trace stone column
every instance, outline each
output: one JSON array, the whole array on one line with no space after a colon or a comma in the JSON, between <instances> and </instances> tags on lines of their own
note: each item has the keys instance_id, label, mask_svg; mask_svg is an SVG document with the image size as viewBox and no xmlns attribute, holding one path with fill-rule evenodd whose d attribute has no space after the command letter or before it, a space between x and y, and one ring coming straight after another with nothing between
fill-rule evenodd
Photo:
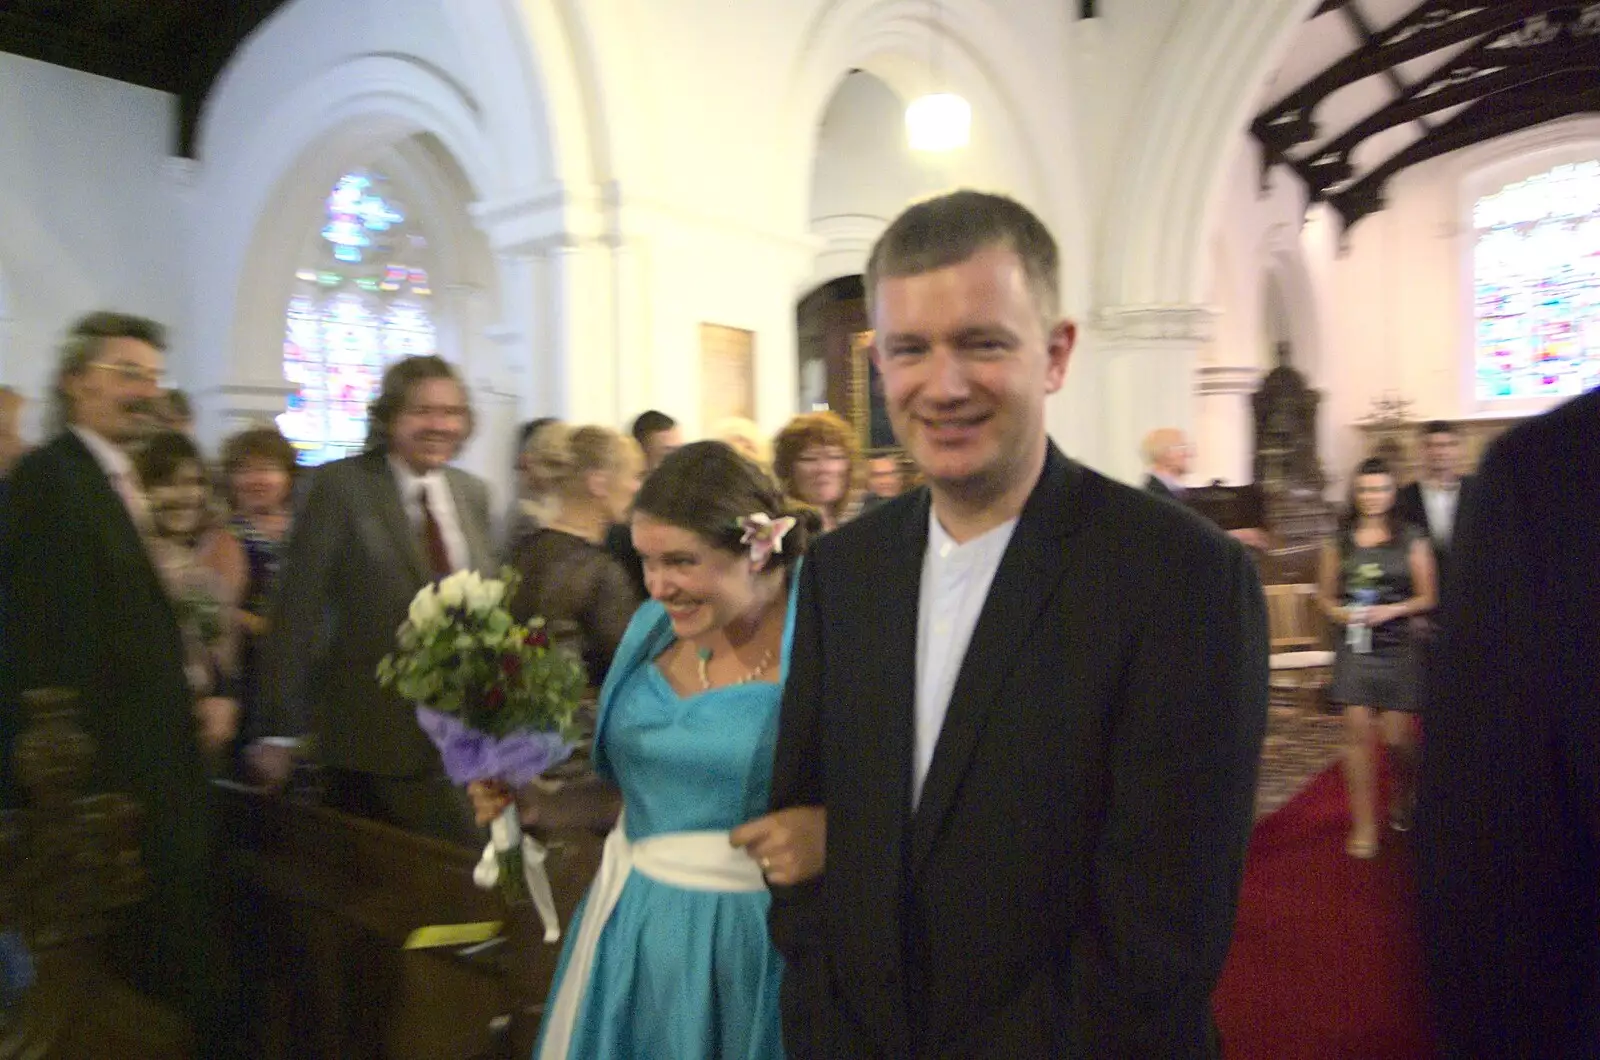
<instances>
[{"instance_id":1,"label":"stone column","mask_svg":"<svg viewBox=\"0 0 1600 1060\"><path fill-rule=\"evenodd\" d=\"M1211 338L1216 311L1206 306L1177 305L1173 306L1127 306L1104 309L1099 315L1104 354L1101 373L1103 402L1101 465L1110 475L1134 484L1144 476L1139 444L1150 430L1173 426L1194 439L1196 419L1196 372L1200 350Z\"/></svg>"},{"instance_id":2,"label":"stone column","mask_svg":"<svg viewBox=\"0 0 1600 1060\"><path fill-rule=\"evenodd\" d=\"M1199 369L1197 387L1198 406L1194 436L1197 454L1192 471L1192 479L1197 485L1219 480L1228 485L1242 485L1252 481L1254 424L1251 398L1258 386L1261 374L1258 368L1241 366L1207 366Z\"/></svg>"}]
</instances>

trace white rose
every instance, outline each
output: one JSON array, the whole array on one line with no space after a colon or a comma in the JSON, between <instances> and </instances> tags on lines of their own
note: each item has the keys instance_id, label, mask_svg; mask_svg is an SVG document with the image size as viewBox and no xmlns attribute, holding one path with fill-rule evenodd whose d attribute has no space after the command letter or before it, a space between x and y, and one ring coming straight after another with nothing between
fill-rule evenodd
<instances>
[{"instance_id":1,"label":"white rose","mask_svg":"<svg viewBox=\"0 0 1600 1060\"><path fill-rule=\"evenodd\" d=\"M411 603L408 616L412 626L420 630L428 628L442 616L442 610L434 588L430 583L418 592Z\"/></svg>"},{"instance_id":2,"label":"white rose","mask_svg":"<svg viewBox=\"0 0 1600 1060\"><path fill-rule=\"evenodd\" d=\"M443 579L437 587L438 602L446 609L461 607L464 602L465 596L465 576L467 572L456 572Z\"/></svg>"},{"instance_id":3,"label":"white rose","mask_svg":"<svg viewBox=\"0 0 1600 1060\"><path fill-rule=\"evenodd\" d=\"M475 574L472 581L468 584L466 595L468 608L475 613L486 614L500 603L504 594L504 584L494 580L483 579Z\"/></svg>"}]
</instances>

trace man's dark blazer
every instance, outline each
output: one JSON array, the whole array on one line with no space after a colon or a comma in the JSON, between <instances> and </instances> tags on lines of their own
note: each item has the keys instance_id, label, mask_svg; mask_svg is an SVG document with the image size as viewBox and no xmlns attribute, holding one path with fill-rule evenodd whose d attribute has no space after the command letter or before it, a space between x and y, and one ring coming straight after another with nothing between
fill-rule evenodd
<instances>
[{"instance_id":1,"label":"man's dark blazer","mask_svg":"<svg viewBox=\"0 0 1600 1060\"><path fill-rule=\"evenodd\" d=\"M1497 1057L1554 1060L1600 1057L1600 558L1600 390L1507 432L1490 449L1458 516L1453 549L1454 575L1444 586L1438 639L1425 674L1424 740L1416 825L1421 923L1443 1057Z\"/></svg>"},{"instance_id":2,"label":"man's dark blazer","mask_svg":"<svg viewBox=\"0 0 1600 1060\"><path fill-rule=\"evenodd\" d=\"M146 813L140 853L154 883L153 897L134 912L116 950L133 985L198 1017L213 965L208 924L208 882L218 871L211 851L212 819L206 764L198 741L193 695L186 676L184 649L175 613L132 518L90 450L69 430L27 456L12 471L0 511L0 758L0 781L10 767L12 741L24 726L20 693L33 687L62 686L79 690L82 723L97 746L90 791L123 792L138 800ZM23 794L13 787L3 799L18 803Z\"/></svg>"},{"instance_id":3,"label":"man's dark blazer","mask_svg":"<svg viewBox=\"0 0 1600 1060\"><path fill-rule=\"evenodd\" d=\"M1216 1056L1209 1001L1230 943L1267 708L1267 619L1256 572L1244 549L1192 513L1079 466L1052 448L989 591L958 678L917 811L910 810L919 589L929 522L929 493L917 490L820 539L804 564L775 764L772 806L823 804L828 815L826 872L810 885L774 891L770 927L784 958L785 1038L790 1058L1195 1058Z\"/></svg>"},{"instance_id":4,"label":"man's dark blazer","mask_svg":"<svg viewBox=\"0 0 1600 1060\"><path fill-rule=\"evenodd\" d=\"M1157 496L1176 501L1178 497L1167 484L1154 474L1147 474L1143 484L1143 489L1147 492Z\"/></svg>"},{"instance_id":5,"label":"man's dark blazer","mask_svg":"<svg viewBox=\"0 0 1600 1060\"><path fill-rule=\"evenodd\" d=\"M330 767L382 777L419 778L440 773L440 757L415 720L415 706L377 684L377 663L395 648L395 635L417 591L432 578L418 533L408 518L391 465L383 451L372 451L318 467L287 544L267 643L263 700L264 730L277 735L315 734L317 758ZM488 572L492 566L487 489L481 479L449 466L444 470L473 569Z\"/></svg>"},{"instance_id":6,"label":"man's dark blazer","mask_svg":"<svg viewBox=\"0 0 1600 1060\"><path fill-rule=\"evenodd\" d=\"M1434 556L1441 586L1450 564L1454 535L1442 542L1434 538L1429 522L1419 482L1411 482L1397 492L1395 504L1395 514L1402 520L1415 526L1428 537ZM1460 482L1457 502L1456 525L1459 525L1461 510L1473 481L1473 476L1463 476Z\"/></svg>"}]
</instances>

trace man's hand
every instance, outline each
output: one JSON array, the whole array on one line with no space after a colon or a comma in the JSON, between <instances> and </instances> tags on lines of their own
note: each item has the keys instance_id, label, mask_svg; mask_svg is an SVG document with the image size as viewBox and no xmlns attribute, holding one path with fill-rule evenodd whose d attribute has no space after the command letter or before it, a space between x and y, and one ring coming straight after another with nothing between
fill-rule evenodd
<instances>
[{"instance_id":1,"label":"man's hand","mask_svg":"<svg viewBox=\"0 0 1600 1060\"><path fill-rule=\"evenodd\" d=\"M202 746L209 752L216 752L226 747L238 732L239 706L235 698L212 696L199 699L193 708L199 725L199 735Z\"/></svg>"},{"instance_id":2,"label":"man's hand","mask_svg":"<svg viewBox=\"0 0 1600 1060\"><path fill-rule=\"evenodd\" d=\"M276 742L255 741L245 750L245 760L249 771L259 785L273 792L280 791L287 782L294 766L294 749L290 746Z\"/></svg>"},{"instance_id":3,"label":"man's hand","mask_svg":"<svg viewBox=\"0 0 1600 1060\"><path fill-rule=\"evenodd\" d=\"M821 806L800 806L786 809L755 819L736 828L729 834L732 845L744 848L751 858L757 862L769 883L781 886L793 886L819 876L825 867L826 813Z\"/></svg>"},{"instance_id":4,"label":"man's hand","mask_svg":"<svg viewBox=\"0 0 1600 1060\"><path fill-rule=\"evenodd\" d=\"M1240 528L1228 531L1229 535L1249 547L1262 551L1268 551L1271 547L1271 538L1266 532L1259 528Z\"/></svg>"}]
</instances>

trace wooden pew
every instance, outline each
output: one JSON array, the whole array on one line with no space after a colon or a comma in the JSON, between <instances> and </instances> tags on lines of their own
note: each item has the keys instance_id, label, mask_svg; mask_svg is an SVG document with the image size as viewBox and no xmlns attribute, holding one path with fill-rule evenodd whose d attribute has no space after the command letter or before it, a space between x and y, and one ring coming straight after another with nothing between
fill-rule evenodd
<instances>
[{"instance_id":1,"label":"wooden pew","mask_svg":"<svg viewBox=\"0 0 1600 1060\"><path fill-rule=\"evenodd\" d=\"M470 879L479 852L314 805L269 795L238 785L218 783L232 892L230 901L254 1054L265 1060L361 1060L368 1057L390 1060L523 1060L530 1055L561 943L546 943L531 904L508 910L496 893L479 890ZM578 834L557 837L548 864L564 928L598 864L600 837ZM497 939L476 947L404 950L406 939L419 927L501 920L506 927Z\"/></svg>"}]
</instances>

